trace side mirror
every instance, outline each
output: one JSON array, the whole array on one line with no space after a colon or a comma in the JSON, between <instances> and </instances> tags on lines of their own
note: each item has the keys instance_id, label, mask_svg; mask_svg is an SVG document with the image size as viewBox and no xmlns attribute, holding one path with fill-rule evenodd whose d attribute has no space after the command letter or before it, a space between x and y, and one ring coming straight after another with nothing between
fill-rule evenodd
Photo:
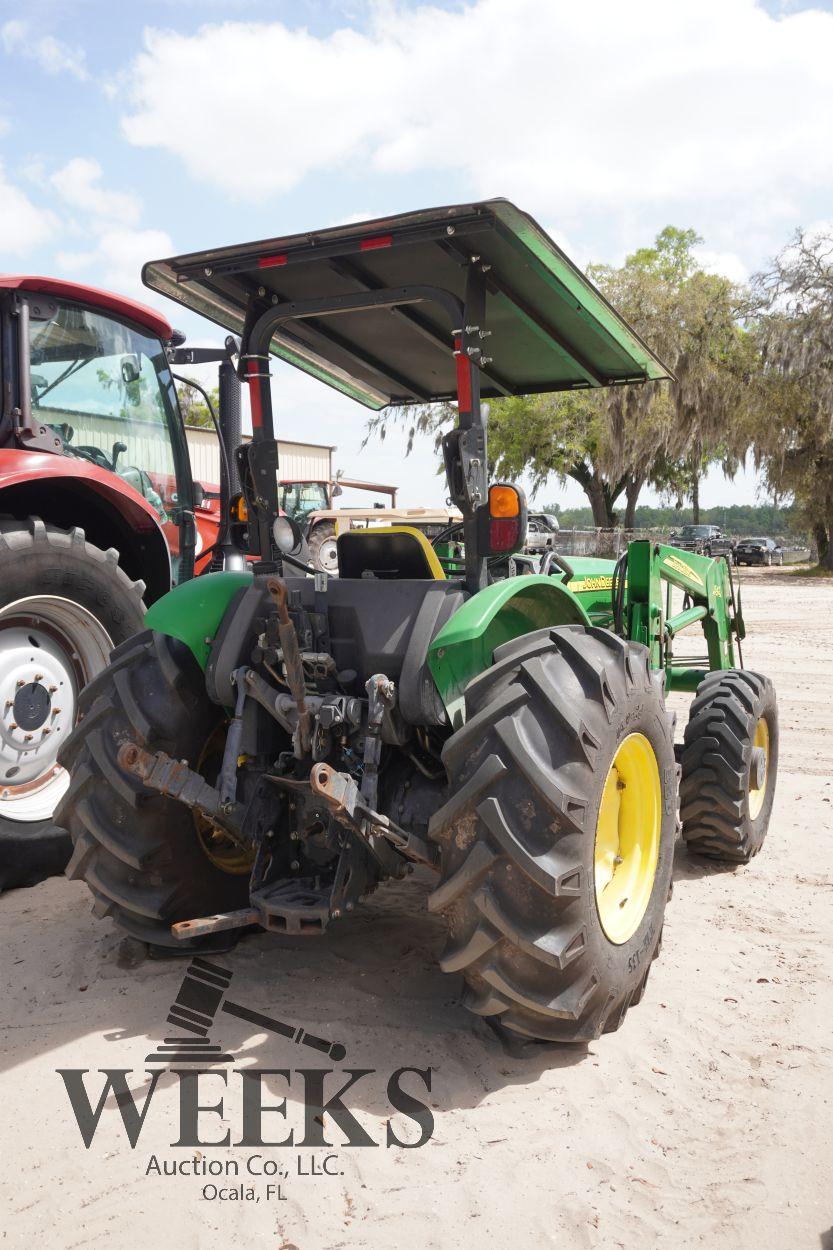
<instances>
[{"instance_id":1,"label":"side mirror","mask_svg":"<svg viewBox=\"0 0 833 1250\"><path fill-rule=\"evenodd\" d=\"M493 484L489 489L487 503L477 509L478 545L481 554L491 557L511 555L520 550L526 540L527 526L527 507L524 493L520 488L507 484Z\"/></svg>"},{"instance_id":2,"label":"side mirror","mask_svg":"<svg viewBox=\"0 0 833 1250\"><path fill-rule=\"evenodd\" d=\"M343 488L337 483L333 485L330 496L334 498L343 494Z\"/></svg>"},{"instance_id":3,"label":"side mirror","mask_svg":"<svg viewBox=\"0 0 833 1250\"><path fill-rule=\"evenodd\" d=\"M113 444L111 458L114 471L116 468L118 460L121 454L129 451L127 446L124 442L118 441Z\"/></svg>"},{"instance_id":4,"label":"side mirror","mask_svg":"<svg viewBox=\"0 0 833 1250\"><path fill-rule=\"evenodd\" d=\"M140 369L138 357L134 354L125 356L121 359L121 372L124 383L128 386L136 383L140 377Z\"/></svg>"},{"instance_id":5,"label":"side mirror","mask_svg":"<svg viewBox=\"0 0 833 1250\"><path fill-rule=\"evenodd\" d=\"M202 483L194 479L193 484L193 502L195 507L203 507L206 500L206 492Z\"/></svg>"}]
</instances>

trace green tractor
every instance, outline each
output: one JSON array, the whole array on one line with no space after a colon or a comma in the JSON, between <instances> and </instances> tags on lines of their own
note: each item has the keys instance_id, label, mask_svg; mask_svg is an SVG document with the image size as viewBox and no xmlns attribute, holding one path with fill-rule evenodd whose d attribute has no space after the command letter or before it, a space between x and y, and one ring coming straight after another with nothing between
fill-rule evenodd
<instances>
[{"instance_id":1,"label":"green tractor","mask_svg":"<svg viewBox=\"0 0 833 1250\"><path fill-rule=\"evenodd\" d=\"M489 485L481 398L652 381L670 376L662 364L532 219L503 199L410 214L150 263L144 282L240 336L239 373L250 389L254 438L235 452L244 494L234 502L235 534L253 561L249 571L221 571L183 584L152 606L145 631L122 645L82 696L82 720L60 756L72 779L58 815L75 843L68 875L87 881L96 911L142 942L191 952L223 949L253 925L281 935L320 934L383 882L426 864L438 878L427 906L445 919L448 939L440 966L462 977L467 1006L521 1036L579 1043L616 1029L641 995L660 941L679 823L690 849L718 859L745 863L760 847L769 821L777 767L777 712L770 681L742 669L743 623L726 561L635 541L619 561L551 559L541 575L493 577L525 540L526 505L515 486ZM457 400L458 424L442 441L449 497L463 515L461 541L429 540L408 526L349 531L338 538L339 578L312 571L297 526L279 514L269 363L274 354L371 407ZM696 691L683 746L676 750L668 690ZM674 656L677 634L699 623L704 655Z\"/></svg>"}]
</instances>

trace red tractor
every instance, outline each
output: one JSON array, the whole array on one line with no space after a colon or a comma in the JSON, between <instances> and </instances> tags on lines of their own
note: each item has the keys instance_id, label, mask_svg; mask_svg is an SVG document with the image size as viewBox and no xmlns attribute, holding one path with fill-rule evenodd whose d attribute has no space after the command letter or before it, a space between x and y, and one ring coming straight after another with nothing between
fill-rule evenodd
<instances>
[{"instance_id":1,"label":"red tractor","mask_svg":"<svg viewBox=\"0 0 833 1250\"><path fill-rule=\"evenodd\" d=\"M201 485L194 482L170 363L220 359L218 352L182 349L182 339L161 315L131 300L77 284L42 277L0 276L2 407L0 415L0 888L29 884L63 868L69 843L51 824L51 815L68 782L55 758L74 724L80 690L106 666L111 651L141 628L145 607L210 562L210 551L217 544L220 511L210 508Z\"/></svg>"}]
</instances>

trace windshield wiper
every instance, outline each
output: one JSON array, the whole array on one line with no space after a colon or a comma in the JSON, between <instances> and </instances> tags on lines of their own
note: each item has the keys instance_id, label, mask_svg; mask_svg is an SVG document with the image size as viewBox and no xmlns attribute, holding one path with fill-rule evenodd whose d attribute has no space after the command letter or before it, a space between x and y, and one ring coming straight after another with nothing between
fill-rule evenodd
<instances>
[{"instance_id":1,"label":"windshield wiper","mask_svg":"<svg viewBox=\"0 0 833 1250\"><path fill-rule=\"evenodd\" d=\"M86 365L93 357L78 357L51 383L49 384L35 396L35 402L38 407L42 399L56 387L73 375Z\"/></svg>"}]
</instances>

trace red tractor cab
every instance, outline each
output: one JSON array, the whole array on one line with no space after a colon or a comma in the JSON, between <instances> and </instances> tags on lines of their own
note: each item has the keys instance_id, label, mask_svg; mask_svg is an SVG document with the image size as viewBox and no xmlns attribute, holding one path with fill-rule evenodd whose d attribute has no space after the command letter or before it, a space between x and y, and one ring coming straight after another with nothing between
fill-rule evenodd
<instances>
[{"instance_id":1,"label":"red tractor cab","mask_svg":"<svg viewBox=\"0 0 833 1250\"><path fill-rule=\"evenodd\" d=\"M40 878L66 850L53 844L50 819L67 779L55 760L59 747L74 726L81 689L106 665L111 650L141 628L145 607L192 574L198 549L210 547L217 535L218 515L200 507L202 491L194 485L169 357L175 334L163 316L134 301L82 285L36 276L0 276L0 368L2 372L2 407L0 411L0 888Z\"/></svg>"}]
</instances>

